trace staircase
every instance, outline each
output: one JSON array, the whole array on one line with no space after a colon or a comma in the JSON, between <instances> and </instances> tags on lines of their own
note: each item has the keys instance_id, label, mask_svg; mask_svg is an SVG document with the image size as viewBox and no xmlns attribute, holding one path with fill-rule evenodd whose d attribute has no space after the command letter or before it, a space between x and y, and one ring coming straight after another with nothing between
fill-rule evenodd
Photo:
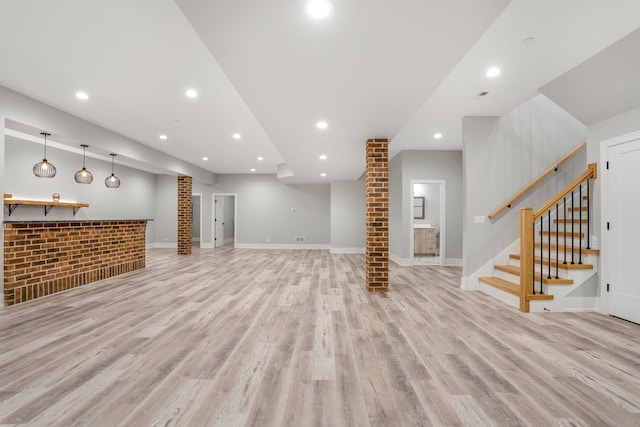
<instances>
[{"instance_id":1,"label":"staircase","mask_svg":"<svg viewBox=\"0 0 640 427\"><path fill-rule=\"evenodd\" d=\"M596 178L596 165L591 163L586 171L535 213L530 207L521 210L519 253L510 253L505 264L494 265L492 277L479 277L478 281L491 287L484 290L508 303L518 306L523 311L573 311L594 309L597 297L593 287L596 281L590 280L597 272L599 250L590 247L590 207L589 198L591 180Z\"/></svg>"}]
</instances>

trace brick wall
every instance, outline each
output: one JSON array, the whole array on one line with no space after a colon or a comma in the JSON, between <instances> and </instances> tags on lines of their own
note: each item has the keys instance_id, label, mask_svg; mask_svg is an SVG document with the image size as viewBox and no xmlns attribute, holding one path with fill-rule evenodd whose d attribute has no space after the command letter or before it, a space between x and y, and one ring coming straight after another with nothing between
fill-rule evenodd
<instances>
[{"instance_id":1,"label":"brick wall","mask_svg":"<svg viewBox=\"0 0 640 427\"><path fill-rule=\"evenodd\" d=\"M367 289L372 292L388 290L388 156L388 139L368 139L366 146L366 280Z\"/></svg>"},{"instance_id":2,"label":"brick wall","mask_svg":"<svg viewBox=\"0 0 640 427\"><path fill-rule=\"evenodd\" d=\"M186 176L178 176L178 255L190 255L192 251L192 177Z\"/></svg>"},{"instance_id":3,"label":"brick wall","mask_svg":"<svg viewBox=\"0 0 640 427\"><path fill-rule=\"evenodd\" d=\"M68 221L4 223L4 301L7 306L83 285L145 267L145 240L146 220L107 220L103 221Z\"/></svg>"}]
</instances>

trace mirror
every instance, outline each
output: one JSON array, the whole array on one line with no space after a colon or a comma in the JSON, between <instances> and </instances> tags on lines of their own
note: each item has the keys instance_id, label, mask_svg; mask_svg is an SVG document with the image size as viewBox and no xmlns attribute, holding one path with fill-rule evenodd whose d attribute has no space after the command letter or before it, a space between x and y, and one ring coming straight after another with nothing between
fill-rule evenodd
<instances>
[{"instance_id":1,"label":"mirror","mask_svg":"<svg viewBox=\"0 0 640 427\"><path fill-rule=\"evenodd\" d=\"M414 197L413 200L413 211L414 209L413 218L416 219L425 219L425 211L426 199L423 195L419 197Z\"/></svg>"}]
</instances>

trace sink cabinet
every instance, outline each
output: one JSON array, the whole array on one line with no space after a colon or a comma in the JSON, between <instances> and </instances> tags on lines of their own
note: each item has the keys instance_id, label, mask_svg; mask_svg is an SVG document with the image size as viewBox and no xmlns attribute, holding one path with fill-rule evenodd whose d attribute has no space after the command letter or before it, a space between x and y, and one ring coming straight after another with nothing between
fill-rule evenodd
<instances>
[{"instance_id":1,"label":"sink cabinet","mask_svg":"<svg viewBox=\"0 0 640 427\"><path fill-rule=\"evenodd\" d=\"M437 241L437 237L436 228L414 228L414 255L436 255Z\"/></svg>"}]
</instances>

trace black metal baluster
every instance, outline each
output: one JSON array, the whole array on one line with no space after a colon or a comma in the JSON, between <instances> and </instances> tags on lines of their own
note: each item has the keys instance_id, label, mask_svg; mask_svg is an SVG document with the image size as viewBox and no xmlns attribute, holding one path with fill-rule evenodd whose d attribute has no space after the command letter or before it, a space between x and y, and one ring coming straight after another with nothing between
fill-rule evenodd
<instances>
[{"instance_id":1,"label":"black metal baluster","mask_svg":"<svg viewBox=\"0 0 640 427\"><path fill-rule=\"evenodd\" d=\"M563 264L567 264L566 259L567 261L567 257L566 250L567 249L566 242L566 232L567 212L568 208L567 207L566 200L566 196L565 196L563 201L564 213L564 246L563 244L564 252L564 259Z\"/></svg>"},{"instance_id":2,"label":"black metal baluster","mask_svg":"<svg viewBox=\"0 0 640 427\"><path fill-rule=\"evenodd\" d=\"M532 284L533 294L535 294L535 243L535 220L534 220L532 225L533 233L533 237L534 235L532 246L533 244L532 252L531 252L534 259L533 262L532 267L533 265L532 272ZM541 238L542 240L542 235Z\"/></svg>"},{"instance_id":3,"label":"black metal baluster","mask_svg":"<svg viewBox=\"0 0 640 427\"><path fill-rule=\"evenodd\" d=\"M590 193L590 179L588 179L587 182L587 244L586 248L590 250Z\"/></svg>"},{"instance_id":4,"label":"black metal baluster","mask_svg":"<svg viewBox=\"0 0 640 427\"><path fill-rule=\"evenodd\" d=\"M543 282L543 260L542 262L543 254L543 246L544 238L543 229L544 225L543 216L541 216L540 219L541 223L540 224L541 235L540 256L540 294L542 294Z\"/></svg>"},{"instance_id":5,"label":"black metal baluster","mask_svg":"<svg viewBox=\"0 0 640 427\"><path fill-rule=\"evenodd\" d=\"M548 217L548 230L549 234L548 251L548 274L547 278L551 280L551 243L552 239L551 238L552 234L551 217L551 211L550 209L547 213Z\"/></svg>"},{"instance_id":6,"label":"black metal baluster","mask_svg":"<svg viewBox=\"0 0 640 427\"><path fill-rule=\"evenodd\" d=\"M578 264L582 264L582 199L583 201L582 194L582 184L580 184L579 189L579 203L580 207L579 214L579 234L578 232L579 240L579 260Z\"/></svg>"},{"instance_id":7,"label":"black metal baluster","mask_svg":"<svg viewBox=\"0 0 640 427\"><path fill-rule=\"evenodd\" d=\"M572 259L571 264L575 264L574 259L574 241L573 234L574 214L575 210L574 203L574 199L575 199L574 195L574 191L572 191L571 196L571 202L572 210L571 219L572 223L571 232L571 257Z\"/></svg>"},{"instance_id":8,"label":"black metal baluster","mask_svg":"<svg viewBox=\"0 0 640 427\"><path fill-rule=\"evenodd\" d=\"M558 211L560 208L556 202L556 280L558 277L558 264L560 264L560 260L558 258L558 246L560 246L560 240L559 242L560 234L560 229L559 231L560 226L558 216L559 216Z\"/></svg>"}]
</instances>

